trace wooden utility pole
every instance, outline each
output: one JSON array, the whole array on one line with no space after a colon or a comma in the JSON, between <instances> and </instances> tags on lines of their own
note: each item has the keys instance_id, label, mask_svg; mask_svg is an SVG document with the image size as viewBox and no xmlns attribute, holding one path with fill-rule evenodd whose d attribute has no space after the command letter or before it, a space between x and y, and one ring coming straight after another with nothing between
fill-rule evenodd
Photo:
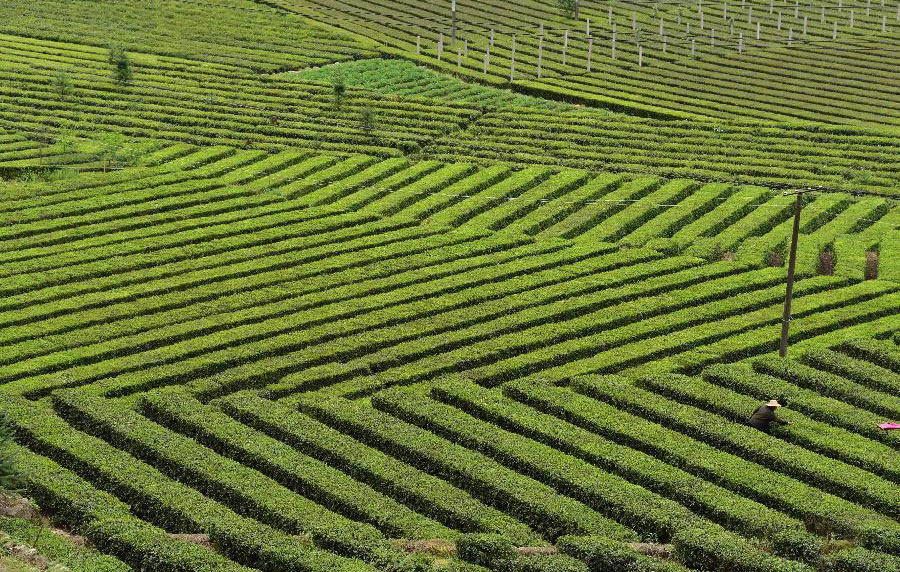
<instances>
[{"instance_id":1,"label":"wooden utility pole","mask_svg":"<svg viewBox=\"0 0 900 572\"><path fill-rule=\"evenodd\" d=\"M810 191L798 190L800 191L785 192L784 196L796 195L795 211L789 259L786 292L782 324L782 329L779 353L780 357L785 357L787 353L789 327L789 323L791 319L791 309L795 270L797 246L799 233L800 221L800 217L802 206L802 195Z\"/></svg>"}]
</instances>

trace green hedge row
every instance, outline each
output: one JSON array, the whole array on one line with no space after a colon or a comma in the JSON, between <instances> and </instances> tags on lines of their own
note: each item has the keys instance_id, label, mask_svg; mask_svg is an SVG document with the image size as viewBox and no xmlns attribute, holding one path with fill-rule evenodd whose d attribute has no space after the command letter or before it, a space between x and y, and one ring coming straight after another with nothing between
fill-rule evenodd
<instances>
[{"instance_id":1,"label":"green hedge row","mask_svg":"<svg viewBox=\"0 0 900 572\"><path fill-rule=\"evenodd\" d=\"M159 385L181 380L187 380L225 370L230 366L250 364L253 360L288 354L325 341L332 341L335 351L351 345L349 341L339 344L336 339L384 326L386 314L389 323L424 318L440 311L423 299L423 284L414 283L403 288L388 289L377 296L358 297L333 304L331 291L314 294L299 304L307 306L303 311L290 311L292 300L281 305L288 309L267 320L248 320L240 327L218 331L219 317L206 319L212 330L207 336L183 335L173 343L134 354L129 354L67 370L70 383L85 383L104 377L104 388L97 390L119 392L121 383L134 388L146 383ZM555 258L524 257L521 250L507 255L512 261L508 267L499 264L488 273L481 269L460 273L431 282L428 286L436 294L461 292L487 283L505 273L515 275L535 266L553 265ZM304 361L296 359L305 356L305 361L315 363L326 359L324 354L295 354L297 367ZM464 304L460 297L445 294L446 303ZM551 250L554 246L534 246L536 252ZM174 327L189 332L193 324L189 323ZM155 338L160 334L152 330L146 337ZM363 257L357 257L357 265L368 261ZM25 361L10 367L26 368ZM66 352L69 358L81 352ZM365 348L351 350L357 355ZM86 351L89 355L93 348L88 347ZM252 315L255 309L244 313Z\"/></svg>"},{"instance_id":2,"label":"green hedge row","mask_svg":"<svg viewBox=\"0 0 900 572\"><path fill-rule=\"evenodd\" d=\"M900 346L896 343L891 343L890 341L869 339L848 340L839 347L840 351L852 356L868 361L892 371L900 375Z\"/></svg>"},{"instance_id":3,"label":"green hedge row","mask_svg":"<svg viewBox=\"0 0 900 572\"><path fill-rule=\"evenodd\" d=\"M886 416L890 418L900 418L900 397L873 389L832 373L814 368L794 360L772 356L763 356L753 361L753 366L756 371L784 379L802 387L813 390L822 395L831 397Z\"/></svg>"},{"instance_id":4,"label":"green hedge row","mask_svg":"<svg viewBox=\"0 0 900 572\"><path fill-rule=\"evenodd\" d=\"M68 313L180 291L240 277L247 279L255 274L275 270L282 270L288 266L359 251L417 236L434 235L436 231L409 229L407 225L400 223L366 224L372 220L354 215L338 216L334 223L338 228L325 234L308 237L305 241L307 248L288 248L287 244L252 245L248 248L224 252L214 256L193 260L194 268L186 260L160 267L152 267L84 282L66 284L29 293L33 299L33 305L25 307L26 294L8 297L9 304L0 315L0 320L6 325L19 325L30 321L38 329L42 321ZM358 260L352 267L363 266ZM313 275L325 273L321 269ZM339 241L339 246L334 245L332 241ZM23 308L14 311L10 308Z\"/></svg>"},{"instance_id":5,"label":"green hedge row","mask_svg":"<svg viewBox=\"0 0 900 572\"><path fill-rule=\"evenodd\" d=\"M36 451L46 455L102 488L130 501L130 510L139 516L171 532L208 533L212 542L231 559L273 572L291 569L316 571L325 570L373 570L361 561L344 558L314 548L302 540L241 516L190 488L166 477L154 468L101 440L75 430L47 409L30 404L20 398L3 395L4 410L16 428L17 438ZM115 537L116 531L124 532L120 523L111 523L109 518L119 518L122 514L117 511L96 523L99 530L88 529L88 536L110 539L109 550L126 550L128 546L154 539L155 533L148 537L146 526L133 531L125 530L123 537ZM62 515L63 521L76 524L84 520L77 507L92 506L93 497L89 496L72 504L72 497L82 494L49 487L39 499L58 499L58 503L50 507L52 512ZM162 550L172 549L164 544Z\"/></svg>"},{"instance_id":6,"label":"green hedge row","mask_svg":"<svg viewBox=\"0 0 900 572\"><path fill-rule=\"evenodd\" d=\"M358 441L343 433L277 402L269 401L249 392L239 392L216 400L214 404L236 419L338 469L346 474L407 505L419 513L463 532L484 532L497 533L523 545L540 544L540 536L526 525L475 499L466 492L443 480Z\"/></svg>"},{"instance_id":7,"label":"green hedge row","mask_svg":"<svg viewBox=\"0 0 900 572\"><path fill-rule=\"evenodd\" d=\"M695 284L705 279L733 272L735 268L716 267L682 270L694 266L697 261L687 258L655 260L660 255L651 251L636 249L593 259L589 264L572 263L535 276L516 279L508 284L495 282L486 287L485 302L477 298L461 303L460 309L453 314L446 314L438 329L432 324L418 330L406 330L407 340L401 345L394 344L346 363L346 378L352 371L379 373L391 383L409 383L460 369L461 363L470 368L523 349L521 332L538 331L545 335L567 335L566 320L577 319L587 328L599 327L590 318L577 318L586 314L593 316L625 300L637 300L647 293L668 290L680 284ZM284 385L273 389L279 393L289 389L313 388L334 380L327 369L323 378L318 371L306 370L283 380ZM590 282L576 284L573 291L572 278L590 277ZM541 342L525 339L524 350ZM473 296L468 292L461 292L459 296ZM622 285L637 280L632 286Z\"/></svg>"},{"instance_id":8,"label":"green hedge row","mask_svg":"<svg viewBox=\"0 0 900 572\"><path fill-rule=\"evenodd\" d=\"M832 398L821 396L818 392L798 387L781 379L755 372L748 368L734 365L715 365L703 370L703 378L712 383L761 399L770 399L772 395L784 396L791 408L801 412L816 420L848 430L873 440L883 443L896 449L900 448L900 436L893 436L891 432L879 429L878 424L883 423L883 416L866 411Z\"/></svg>"},{"instance_id":9,"label":"green hedge row","mask_svg":"<svg viewBox=\"0 0 900 572\"><path fill-rule=\"evenodd\" d=\"M348 519L294 492L255 470L222 456L186 437L167 429L117 404L70 390L54 392L53 401L57 410L74 424L149 463L171 478L187 485L243 515L248 523L243 529L248 533L259 525L253 519L291 535L308 535L317 546L354 558L360 558L379 566L389 565L403 559L400 553L391 547L386 538L373 526ZM227 541L241 546L248 543L239 527Z\"/></svg>"},{"instance_id":10,"label":"green hedge row","mask_svg":"<svg viewBox=\"0 0 900 572\"><path fill-rule=\"evenodd\" d=\"M251 569L237 564L211 551L189 542L174 539L163 530L132 516L127 505L108 493L99 490L64 467L45 457L39 456L24 448L14 446L16 457L26 476L30 492L38 501L44 510L52 514L55 521L66 525L83 534L100 549L119 558L121 562L102 556L90 559L90 571L121 570L123 562L137 570L165 570L173 572L247 572Z\"/></svg>"},{"instance_id":11,"label":"green hedge row","mask_svg":"<svg viewBox=\"0 0 900 572\"><path fill-rule=\"evenodd\" d=\"M461 535L457 540L457 555L462 560L487 569L498 572L588 572L588 569L583 562L564 554L557 553L553 554L525 555L518 553L512 543L501 535L491 534L470 534Z\"/></svg>"},{"instance_id":12,"label":"green hedge row","mask_svg":"<svg viewBox=\"0 0 900 572\"><path fill-rule=\"evenodd\" d=\"M802 525L799 521L737 494L645 453L622 445L553 416L526 407L495 390L487 390L473 384L444 382L430 390L433 396L479 418L538 441L624 477L630 481L678 502L693 511L727 528L734 529L747 535L772 537L780 532L802 529ZM676 523L675 529L698 520L692 513L684 513L685 521Z\"/></svg>"},{"instance_id":13,"label":"green hedge row","mask_svg":"<svg viewBox=\"0 0 900 572\"><path fill-rule=\"evenodd\" d=\"M877 523L880 519L873 512L860 510L857 504L874 509L887 516L896 517L900 512L900 492L893 483L837 460L783 442L744 424L733 423L722 417L690 405L685 405L633 385L602 378L578 378L572 382L576 390L614 405L639 416L664 425L711 446L791 479L784 480L784 491L793 490L795 512L804 495L811 498L821 490L833 495L819 497L817 511L829 511L832 519L844 521L844 529L852 529L851 521L864 518ZM837 497L842 497L856 503L848 503Z\"/></svg>"},{"instance_id":14,"label":"green hedge row","mask_svg":"<svg viewBox=\"0 0 900 572\"><path fill-rule=\"evenodd\" d=\"M586 204L598 199L615 190L626 178L623 174L604 173L592 177L581 186L562 196L548 201L537 208L512 222L505 229L512 232L522 232L529 235L548 236L554 236L560 233L549 229L565 220L580 209Z\"/></svg>"},{"instance_id":15,"label":"green hedge row","mask_svg":"<svg viewBox=\"0 0 900 572\"><path fill-rule=\"evenodd\" d=\"M790 411L789 416L793 423L788 426L776 426L772 429L779 438L803 447L856 466L895 482L900 482L900 471L893 461L897 453L890 447L835 426L814 420L796 411ZM759 405L759 400L711 383L699 378L690 378L678 375L656 375L640 378L639 385L683 403L688 403L724 417L736 423L746 424L752 411Z\"/></svg>"},{"instance_id":16,"label":"green hedge row","mask_svg":"<svg viewBox=\"0 0 900 572\"><path fill-rule=\"evenodd\" d=\"M405 506L361 483L321 461L301 453L280 441L244 425L214 407L202 404L181 388L142 393L139 402L142 412L154 420L195 440L221 454L270 477L284 486L349 518L371 524L390 537L414 539L451 538L455 535L452 530L416 513Z\"/></svg>"},{"instance_id":17,"label":"green hedge row","mask_svg":"<svg viewBox=\"0 0 900 572\"><path fill-rule=\"evenodd\" d=\"M616 407L569 390L542 388L532 383L504 385L504 390L512 397L567 420L615 441L646 452L696 475L711 479L730 490L804 518L812 518L835 529L848 531L872 546L892 548L896 534L890 531L897 523L889 518L828 494L784 475L642 418L623 411ZM615 391L616 403L626 404L623 395L639 393L642 398L651 399L636 388L609 377L604 377L592 382L590 378L578 378L575 386L578 390L612 399L609 394ZM673 414L666 422L675 422Z\"/></svg>"},{"instance_id":18,"label":"green hedge row","mask_svg":"<svg viewBox=\"0 0 900 572\"><path fill-rule=\"evenodd\" d=\"M689 288L670 291L666 296L650 300L638 300L604 310L601 315L586 315L579 319L587 329L579 338L574 335L581 332L571 323L559 324L567 336L554 345L543 344L527 353L492 364L473 372L482 383L498 384L531 374L557 380L571 375L618 370L631 365L644 364L652 358L669 356L732 335L752 325L770 323L775 317L769 309L783 296L783 286L775 286L781 279L777 269L765 269L710 281ZM797 282L797 289L811 295L839 283L831 277L818 277ZM520 345L533 340L520 334L514 343ZM545 328L533 332L540 339L551 333Z\"/></svg>"},{"instance_id":19,"label":"green hedge row","mask_svg":"<svg viewBox=\"0 0 900 572\"><path fill-rule=\"evenodd\" d=\"M803 353L798 359L802 362L819 370L826 371L868 386L878 391L900 393L900 375L880 366L831 350L822 348L809 350Z\"/></svg>"},{"instance_id":20,"label":"green hedge row","mask_svg":"<svg viewBox=\"0 0 900 572\"><path fill-rule=\"evenodd\" d=\"M674 561L662 560L648 556L635 550L627 544L610 538L594 536L565 536L558 539L556 545L561 552L585 562L592 572L604 571L613 572L685 572L689 569Z\"/></svg>"},{"instance_id":21,"label":"green hedge row","mask_svg":"<svg viewBox=\"0 0 900 572\"><path fill-rule=\"evenodd\" d=\"M484 185L479 185L467 193L458 201L436 212L431 218L436 224L443 224L456 227L478 218L480 214L489 217L493 208L519 196L544 183L554 175L554 171L545 167L529 167L519 171L515 171L508 178L492 186ZM476 222L472 223L475 228L486 227L482 218L480 223Z\"/></svg>"},{"instance_id":22,"label":"green hedge row","mask_svg":"<svg viewBox=\"0 0 900 572\"><path fill-rule=\"evenodd\" d=\"M551 538L564 534L597 534L633 538L634 533L602 516L583 504L557 492L552 488L507 468L479 452L462 447L415 426L402 422L391 416L348 400L312 398L303 399L299 404L302 411L349 435L466 490L481 501L493 506L521 521L529 523L534 529Z\"/></svg>"},{"instance_id":23,"label":"green hedge row","mask_svg":"<svg viewBox=\"0 0 900 572\"><path fill-rule=\"evenodd\" d=\"M544 204L566 196L571 192L581 188L589 181L589 174L581 170L566 170L556 174L551 178L517 195L511 195L506 198L506 203L497 205L469 220L467 224L477 227L483 226L492 230L500 230L512 224L527 223L530 214Z\"/></svg>"},{"instance_id":24,"label":"green hedge row","mask_svg":"<svg viewBox=\"0 0 900 572\"><path fill-rule=\"evenodd\" d=\"M701 520L696 515L683 506L590 463L532 439L505 430L489 422L482 421L448 405L434 401L415 391L397 388L380 392L372 397L372 403L378 409L437 434L467 449L479 451L521 474L526 475L584 503L598 512L636 531L645 538L667 542L679 527Z\"/></svg>"},{"instance_id":25,"label":"green hedge row","mask_svg":"<svg viewBox=\"0 0 900 572\"><path fill-rule=\"evenodd\" d=\"M890 321L900 300L894 284L883 281L866 281L853 285L795 299L792 316L795 320L790 330L789 340L792 345L809 341L809 345L830 344L829 339L844 337L855 327L877 326L880 319ZM731 362L752 358L775 350L779 342L779 332L771 326L779 322L782 305L776 304L761 312L768 315L768 320L748 323L749 328L736 329L728 336L724 336L703 347L698 347L673 358L678 372L696 374L704 367L714 363Z\"/></svg>"},{"instance_id":26,"label":"green hedge row","mask_svg":"<svg viewBox=\"0 0 900 572\"><path fill-rule=\"evenodd\" d=\"M432 160L420 160L414 162L410 168L384 180L377 186L364 187L349 195L342 197L329 204L334 208L348 211L359 210L367 205L391 195L397 190L406 187L444 167L443 163Z\"/></svg>"},{"instance_id":27,"label":"green hedge row","mask_svg":"<svg viewBox=\"0 0 900 572\"><path fill-rule=\"evenodd\" d=\"M428 277L440 276L456 268L476 265L479 255L490 254L502 259L504 246L513 247L525 241L503 240L472 241L472 235L423 236L419 233L408 240L380 246L386 235L379 236L370 249L320 259L305 266L301 274L291 268L255 274L251 277L222 281L191 289L187 295L181 292L112 305L105 312L106 324L89 327L91 311L86 313L75 312L31 326L7 328L5 339L19 342L0 358L3 362L18 360L31 356L50 355L30 362L27 368L32 375L65 364L74 365L102 357L113 357L127 354L130 348L151 349L164 343L183 339L193 332L209 332L317 307L377 294L388 288L397 288L426 281ZM398 276L382 276L367 267L389 259ZM74 344L78 346L99 344L63 355L53 354ZM436 269L436 251L445 255L446 267ZM214 307L198 304L215 298L219 294ZM67 334L74 328L80 333L76 340ZM405 264L413 266L411 272L401 273ZM214 312L218 312L215 324L207 317ZM358 265L339 272L353 261ZM319 293L333 288L328 297ZM257 287L247 293L247 287Z\"/></svg>"},{"instance_id":28,"label":"green hedge row","mask_svg":"<svg viewBox=\"0 0 900 572\"><path fill-rule=\"evenodd\" d=\"M378 199L371 201L366 205L366 211L376 212L384 216L394 215L415 202L421 196L431 196L452 187L457 184L466 184L471 178L479 179L479 169L471 163L451 163L443 166L439 169L420 178L403 187L387 193L383 193Z\"/></svg>"}]
</instances>

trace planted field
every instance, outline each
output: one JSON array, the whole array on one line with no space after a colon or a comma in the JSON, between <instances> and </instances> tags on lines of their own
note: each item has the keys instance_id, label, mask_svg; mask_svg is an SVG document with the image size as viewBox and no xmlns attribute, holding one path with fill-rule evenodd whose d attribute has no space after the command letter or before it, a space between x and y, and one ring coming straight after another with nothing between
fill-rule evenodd
<instances>
[{"instance_id":1,"label":"planted field","mask_svg":"<svg viewBox=\"0 0 900 572\"><path fill-rule=\"evenodd\" d=\"M880 427L900 418L900 199L895 3L579 4L577 19L562 2L459 1L455 44L448 3L309 0L49 1L0 5L0 512L26 512L33 521L0 518L0 563L79 571L256 572L900 572L900 432ZM778 397L786 424L761 433L746 422L758 404ZM798 235L786 357L778 357L793 230Z\"/></svg>"},{"instance_id":2,"label":"planted field","mask_svg":"<svg viewBox=\"0 0 900 572\"><path fill-rule=\"evenodd\" d=\"M811 348L797 363L764 359L777 342L785 270L743 255L741 245L763 240L788 217L790 202L759 188L536 167L515 171L508 167L231 149L186 147L152 154L145 166L42 184L40 193L8 197L0 255L2 400L24 446L20 457L36 497L111 554L137 569L153 561L268 570L370 569L412 564L394 539L466 541L468 533L496 533L515 545L546 546L567 535L607 537L621 543L652 539L691 548L690 531L705 530L710 544L692 547L712 559L727 545L732 559L765 559L784 567L800 545L823 543L826 532L854 539L866 555L889 560L900 553L894 441L866 424L900 411L890 396L893 370L827 341L863 326L880 339L897 331L900 283L862 279L863 270L822 277L812 263L800 265L791 341ZM668 422L677 410L636 393L638 387L670 397L691 389L671 374L696 372L734 359L751 360L739 375L767 376L810 426L790 432L792 463L757 451L770 437ZM805 242L830 225L854 236L893 219L894 204L827 193L806 207ZM579 422L549 404L601 408L606 399L624 409L616 433ZM568 382L637 368L658 372L635 386ZM668 428L666 453L625 436L662 420ZM713 201L739 201L728 224L701 224ZM711 415L739 416L760 395L717 401ZM718 241L716 249L737 251L736 259L714 261L683 254ZM785 484L775 493L748 485L742 475L761 471ZM701 447L713 465L672 457L677 447ZM170 534L209 534L215 553ZM826 415L822 399L849 398L846 408ZM773 553L762 553L753 538L785 543ZM827 386L811 372L827 361ZM91 504L70 506L74 490ZM579 399L549 396L581 391ZM117 527L135 529L125 541Z\"/></svg>"},{"instance_id":3,"label":"planted field","mask_svg":"<svg viewBox=\"0 0 900 572\"><path fill-rule=\"evenodd\" d=\"M452 23L449 3L386 2L315 0L277 0L273 3L307 17L326 20L347 32L378 43L382 51L419 61L439 70L534 95L543 95L645 115L672 118L749 118L772 121L800 120L869 125L898 125L900 107L895 86L897 35L900 23L896 16L896 3L824 1L801 4L786 1L725 3L683 2L651 3L629 2L583 2L578 18L560 9L558 3L519 0L503 3L481 0L460 3L457 12L457 44L451 45ZM488 66L483 56L489 50Z\"/></svg>"},{"instance_id":4,"label":"planted field","mask_svg":"<svg viewBox=\"0 0 900 572\"><path fill-rule=\"evenodd\" d=\"M37 3L15 0L0 5L0 31L41 40L68 42L103 48L112 40L123 43L135 51L177 58L188 58L226 67L234 67L268 72L348 60L374 53L368 43L358 41L345 34L326 31L302 18L286 14L249 0L209 0L171 1L149 3L136 0L110 2L50 0ZM109 33L115 29L114 39Z\"/></svg>"}]
</instances>

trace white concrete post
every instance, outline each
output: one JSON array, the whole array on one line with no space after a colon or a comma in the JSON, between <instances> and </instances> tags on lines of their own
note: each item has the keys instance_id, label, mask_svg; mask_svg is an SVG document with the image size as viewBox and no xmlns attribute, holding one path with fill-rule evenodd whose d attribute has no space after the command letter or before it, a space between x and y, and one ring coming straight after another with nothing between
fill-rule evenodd
<instances>
[{"instance_id":1,"label":"white concrete post","mask_svg":"<svg viewBox=\"0 0 900 572\"><path fill-rule=\"evenodd\" d=\"M761 23L762 22L758 21L756 23L756 39L759 40L760 38L761 27Z\"/></svg>"},{"instance_id":2,"label":"white concrete post","mask_svg":"<svg viewBox=\"0 0 900 572\"><path fill-rule=\"evenodd\" d=\"M421 36L417 35L416 40L416 54L419 55L421 54Z\"/></svg>"},{"instance_id":3,"label":"white concrete post","mask_svg":"<svg viewBox=\"0 0 900 572\"><path fill-rule=\"evenodd\" d=\"M455 45L456 41L457 32L456 19L456 0L452 0L451 9L451 45Z\"/></svg>"},{"instance_id":4,"label":"white concrete post","mask_svg":"<svg viewBox=\"0 0 900 572\"><path fill-rule=\"evenodd\" d=\"M639 44L638 49L638 61L639 67L642 67L643 52L642 45Z\"/></svg>"},{"instance_id":5,"label":"white concrete post","mask_svg":"<svg viewBox=\"0 0 900 572\"><path fill-rule=\"evenodd\" d=\"M516 44L515 35L512 35L511 44L511 48L510 71L510 82L514 81L515 65L515 50Z\"/></svg>"},{"instance_id":6,"label":"white concrete post","mask_svg":"<svg viewBox=\"0 0 900 572\"><path fill-rule=\"evenodd\" d=\"M593 38L589 36L588 41L588 48L586 65L586 69L589 74L591 71L591 63L593 44Z\"/></svg>"},{"instance_id":7,"label":"white concrete post","mask_svg":"<svg viewBox=\"0 0 900 572\"><path fill-rule=\"evenodd\" d=\"M488 71L490 55L490 47L488 46L485 50L483 62L483 72L486 76L488 72Z\"/></svg>"}]
</instances>

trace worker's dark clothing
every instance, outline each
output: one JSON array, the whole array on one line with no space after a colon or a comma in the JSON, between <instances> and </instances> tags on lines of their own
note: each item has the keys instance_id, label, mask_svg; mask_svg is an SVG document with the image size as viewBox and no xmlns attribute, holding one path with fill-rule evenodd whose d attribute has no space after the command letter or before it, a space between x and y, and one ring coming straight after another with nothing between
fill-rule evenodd
<instances>
[{"instance_id":1,"label":"worker's dark clothing","mask_svg":"<svg viewBox=\"0 0 900 572\"><path fill-rule=\"evenodd\" d=\"M750 417L749 424L755 428L770 434L772 423L783 424L787 424L787 421L780 419L776 416L774 407L770 407L764 404L760 404Z\"/></svg>"}]
</instances>

